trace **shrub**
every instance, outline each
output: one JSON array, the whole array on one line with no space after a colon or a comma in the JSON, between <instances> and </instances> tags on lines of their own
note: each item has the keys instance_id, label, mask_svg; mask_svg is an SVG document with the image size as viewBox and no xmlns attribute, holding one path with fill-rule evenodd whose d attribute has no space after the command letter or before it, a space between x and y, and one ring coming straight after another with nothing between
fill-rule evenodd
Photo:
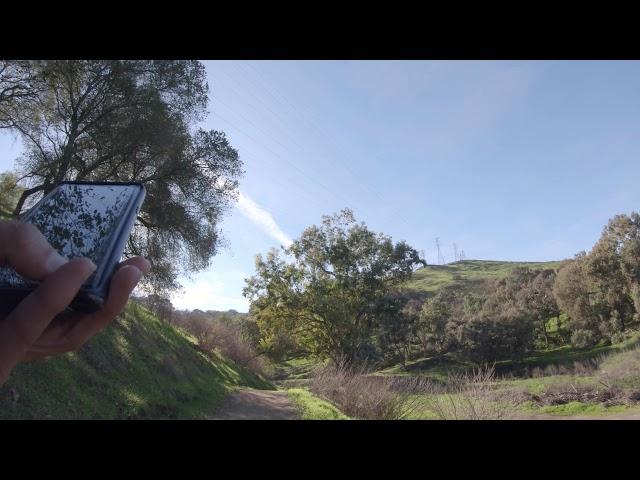
<instances>
[{"instance_id":1,"label":"shrub","mask_svg":"<svg viewBox=\"0 0 640 480\"><path fill-rule=\"evenodd\" d=\"M556 365L554 364L550 364L546 366L544 370L545 374L545 376L553 376L558 374L558 369Z\"/></svg>"},{"instance_id":2,"label":"shrub","mask_svg":"<svg viewBox=\"0 0 640 480\"><path fill-rule=\"evenodd\" d=\"M571 336L571 343L574 347L582 349L587 348L595 344L596 339L594 334L591 330L579 329L573 332Z\"/></svg>"},{"instance_id":3,"label":"shrub","mask_svg":"<svg viewBox=\"0 0 640 480\"><path fill-rule=\"evenodd\" d=\"M318 369L313 374L310 388L313 393L328 400L338 406L340 410L350 417L358 419L389 420L401 419L405 418L417 408L418 402L414 395L424 390L425 381L417 377L392 377L367 375L366 371L362 368L354 368L346 360L342 359L335 363Z\"/></svg>"},{"instance_id":4,"label":"shrub","mask_svg":"<svg viewBox=\"0 0 640 480\"><path fill-rule=\"evenodd\" d=\"M593 362L587 361L573 361L573 373L576 375L588 375L592 374L596 367Z\"/></svg>"},{"instance_id":5,"label":"shrub","mask_svg":"<svg viewBox=\"0 0 640 480\"><path fill-rule=\"evenodd\" d=\"M211 319L204 312L194 311L187 314L174 316L174 322L195 336L198 342L198 346L202 351L209 352L217 351L226 358L256 374L265 375L266 363L255 351L251 344L243 338L241 325Z\"/></svg>"},{"instance_id":6,"label":"shrub","mask_svg":"<svg viewBox=\"0 0 640 480\"><path fill-rule=\"evenodd\" d=\"M612 344L616 344L623 343L626 339L626 335L622 332L615 332L611 337L611 342Z\"/></svg>"},{"instance_id":7,"label":"shrub","mask_svg":"<svg viewBox=\"0 0 640 480\"><path fill-rule=\"evenodd\" d=\"M439 388L431 384L431 390L426 398L426 403L430 410L434 412L439 419L446 420L475 420L506 419L511 417L515 414L517 406L522 400L517 390L510 390L496 391L495 372L494 368L485 366L470 372L457 373L449 374L445 388Z\"/></svg>"},{"instance_id":8,"label":"shrub","mask_svg":"<svg viewBox=\"0 0 640 480\"><path fill-rule=\"evenodd\" d=\"M200 345L209 351L216 350L225 357L237 364L242 366L257 374L264 375L266 366L264 360L258 356L253 348L248 342L243 339L241 331L239 327L218 322L214 322Z\"/></svg>"},{"instance_id":9,"label":"shrub","mask_svg":"<svg viewBox=\"0 0 640 480\"><path fill-rule=\"evenodd\" d=\"M640 346L634 349L608 356L601 362L599 376L603 382L621 386L631 386L633 387L640 386Z\"/></svg>"}]
</instances>

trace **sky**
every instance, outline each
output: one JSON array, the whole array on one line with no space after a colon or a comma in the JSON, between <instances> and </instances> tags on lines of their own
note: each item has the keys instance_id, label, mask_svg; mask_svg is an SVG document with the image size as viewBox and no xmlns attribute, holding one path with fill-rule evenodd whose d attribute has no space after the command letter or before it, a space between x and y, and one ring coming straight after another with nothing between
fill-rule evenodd
<instances>
[{"instance_id":1,"label":"sky","mask_svg":"<svg viewBox=\"0 0 640 480\"><path fill-rule=\"evenodd\" d=\"M238 200L221 225L226 244L207 270L182 279L183 291L171 298L176 308L248 311L248 301L242 296L243 280L253 274L255 255L292 242L306 227L320 222L322 216L348 207L371 228L407 242L425 255L428 263L437 263L436 237L446 262L454 261L453 244L469 259L541 261L569 258L594 245L608 219L617 214L640 210L640 62L602 61L205 61L210 91L209 114L201 127L224 131L245 165ZM19 140L0 131L0 171L12 169L22 147Z\"/></svg>"}]
</instances>

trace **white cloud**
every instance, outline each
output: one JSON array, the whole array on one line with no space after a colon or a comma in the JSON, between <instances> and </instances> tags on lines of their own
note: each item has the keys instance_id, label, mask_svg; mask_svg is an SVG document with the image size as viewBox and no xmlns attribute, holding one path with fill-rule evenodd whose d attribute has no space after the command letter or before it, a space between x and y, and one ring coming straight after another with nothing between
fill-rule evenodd
<instances>
[{"instance_id":1,"label":"white cloud","mask_svg":"<svg viewBox=\"0 0 640 480\"><path fill-rule=\"evenodd\" d=\"M290 246L292 242L291 238L285 233L282 230L275 221L273 217L269 212L259 205L249 197L241 192L239 192L237 207L241 213L255 224L265 233L279 242L286 247Z\"/></svg>"}]
</instances>

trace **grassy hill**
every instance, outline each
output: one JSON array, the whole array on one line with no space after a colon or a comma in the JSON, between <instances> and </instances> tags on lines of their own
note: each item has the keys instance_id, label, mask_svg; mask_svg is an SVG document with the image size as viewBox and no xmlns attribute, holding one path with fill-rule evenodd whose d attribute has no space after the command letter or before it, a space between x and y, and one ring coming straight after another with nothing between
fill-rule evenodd
<instances>
[{"instance_id":1,"label":"grassy hill","mask_svg":"<svg viewBox=\"0 0 640 480\"><path fill-rule=\"evenodd\" d=\"M510 270L516 267L527 267L533 269L558 269L562 262L558 261L542 262L515 262L480 260L464 260L444 265L429 265L414 272L412 278L404 287L411 291L432 294L443 288L458 288L477 293L482 292L491 281L506 276Z\"/></svg>"},{"instance_id":2,"label":"grassy hill","mask_svg":"<svg viewBox=\"0 0 640 480\"><path fill-rule=\"evenodd\" d=\"M274 389L271 384L219 356L206 354L196 349L196 341L186 333L155 317L138 305L130 303L118 321L95 337L78 352L18 366L7 383L0 390L0 419L122 419L163 418L200 418L212 411L229 390L237 386L245 386L264 389Z\"/></svg>"}]
</instances>

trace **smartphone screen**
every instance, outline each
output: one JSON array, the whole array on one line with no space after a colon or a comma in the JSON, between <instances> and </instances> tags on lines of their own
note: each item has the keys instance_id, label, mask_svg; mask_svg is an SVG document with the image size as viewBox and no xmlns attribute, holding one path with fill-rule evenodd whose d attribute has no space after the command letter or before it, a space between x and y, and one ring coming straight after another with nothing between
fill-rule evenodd
<instances>
[{"instance_id":1,"label":"smartphone screen","mask_svg":"<svg viewBox=\"0 0 640 480\"><path fill-rule=\"evenodd\" d=\"M100 297L105 275L110 276L121 257L138 209L144 192L143 186L136 184L63 183L47 195L22 217L21 221L36 225L48 241L59 253L67 258L86 257L92 260L98 267L92 276L85 285L99 291L92 292ZM22 277L7 267L0 267L0 288L33 288L35 283Z\"/></svg>"}]
</instances>

